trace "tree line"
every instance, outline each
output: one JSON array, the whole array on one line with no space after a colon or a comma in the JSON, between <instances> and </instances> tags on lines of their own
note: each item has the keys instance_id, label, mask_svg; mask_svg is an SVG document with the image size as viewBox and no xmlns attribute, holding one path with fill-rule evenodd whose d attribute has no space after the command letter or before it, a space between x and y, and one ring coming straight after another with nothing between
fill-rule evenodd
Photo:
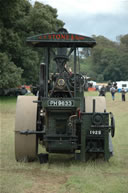
<instances>
[{"instance_id":1,"label":"tree line","mask_svg":"<svg viewBox=\"0 0 128 193\"><path fill-rule=\"evenodd\" d=\"M122 35L118 37L118 41L115 42L110 40L103 36L94 36L92 37L96 40L97 44L92 50L90 56L86 59L81 59L82 65L82 72L87 72L88 76L93 77L91 78L99 82L108 81L113 81L128 80L128 34L125 35ZM86 58L86 54L87 52L85 48L83 51L84 54L85 52L85 58Z\"/></svg>"},{"instance_id":2,"label":"tree line","mask_svg":"<svg viewBox=\"0 0 128 193\"><path fill-rule=\"evenodd\" d=\"M0 0L0 88L12 88L18 86L22 84L36 84L38 81L39 70L39 66L44 50L40 48L34 48L26 46L26 38L37 34L57 31L57 29L64 26L64 22L58 19L57 11L58 10L42 3L36 2L33 7L29 1L30 0ZM128 34L120 36L118 42L114 42L102 36L93 36L97 43L97 45L91 50L91 54L88 54L88 50L84 49L83 50L84 57L80 57L81 68L81 72L90 76L96 81L123 80L128 80Z\"/></svg>"},{"instance_id":3,"label":"tree line","mask_svg":"<svg viewBox=\"0 0 128 193\"><path fill-rule=\"evenodd\" d=\"M32 6L28 0L0 0L0 88L10 88L18 86L22 84L34 84L38 82L39 64L42 58L43 49L36 49L26 46L26 39L27 37L42 33L53 32L64 25L63 21L58 19L57 10L48 5L45 5L41 3L37 2Z\"/></svg>"}]
</instances>

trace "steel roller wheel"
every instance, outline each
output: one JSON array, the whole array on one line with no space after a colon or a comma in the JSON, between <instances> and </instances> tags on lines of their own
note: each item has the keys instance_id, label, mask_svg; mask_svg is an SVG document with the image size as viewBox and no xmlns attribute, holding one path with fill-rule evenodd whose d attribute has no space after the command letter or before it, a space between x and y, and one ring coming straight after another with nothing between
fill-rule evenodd
<instances>
[{"instance_id":1,"label":"steel roller wheel","mask_svg":"<svg viewBox=\"0 0 128 193\"><path fill-rule=\"evenodd\" d=\"M114 137L115 133L115 121L114 117L112 113L110 113L111 121L111 136Z\"/></svg>"},{"instance_id":2,"label":"steel roller wheel","mask_svg":"<svg viewBox=\"0 0 128 193\"><path fill-rule=\"evenodd\" d=\"M86 96L85 99L85 112L90 113L94 112L93 111L93 100L94 98L96 102L95 103L95 112L97 112L101 113L105 111L106 111L106 102L105 97L101 96L100 97L98 96Z\"/></svg>"},{"instance_id":3,"label":"steel roller wheel","mask_svg":"<svg viewBox=\"0 0 128 193\"><path fill-rule=\"evenodd\" d=\"M33 103L34 100L38 100L36 96L19 96L17 100L16 110L16 114L15 131L15 152L16 160L19 161L31 161L35 159L37 154L38 145L37 143L37 139L36 135L32 134L33 135L24 135L20 134L20 131L29 130L36 130L37 109L37 103Z\"/></svg>"}]
</instances>

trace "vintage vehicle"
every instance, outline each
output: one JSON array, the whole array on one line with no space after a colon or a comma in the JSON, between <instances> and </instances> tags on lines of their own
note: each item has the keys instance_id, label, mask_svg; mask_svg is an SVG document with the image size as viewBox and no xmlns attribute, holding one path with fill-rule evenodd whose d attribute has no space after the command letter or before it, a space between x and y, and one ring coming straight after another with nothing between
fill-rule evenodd
<instances>
[{"instance_id":1,"label":"vintage vehicle","mask_svg":"<svg viewBox=\"0 0 128 193\"><path fill-rule=\"evenodd\" d=\"M53 153L59 153L73 154L75 159L85 162L89 156L93 154L97 156L102 155L107 162L113 153L111 137L114 137L115 125L114 118L112 113L107 112L105 97L98 97L84 96L85 78L80 73L77 64L77 57L76 53L78 48L81 47L93 48L96 44L94 39L86 36L68 33L66 29L62 28L55 33L42 34L27 38L27 44L32 46L45 48L45 60L40 65L40 83L38 96L19 96L17 101L15 131L15 150L16 160L20 161L24 160L31 161L38 157L38 143L45 147L47 153L42 154L41 158L42 162L48 162L48 154ZM68 62L72 54L74 58L74 66L72 71L67 69ZM53 65L55 65L54 72L51 72ZM54 62L50 62L52 57L54 58Z\"/></svg>"}]
</instances>

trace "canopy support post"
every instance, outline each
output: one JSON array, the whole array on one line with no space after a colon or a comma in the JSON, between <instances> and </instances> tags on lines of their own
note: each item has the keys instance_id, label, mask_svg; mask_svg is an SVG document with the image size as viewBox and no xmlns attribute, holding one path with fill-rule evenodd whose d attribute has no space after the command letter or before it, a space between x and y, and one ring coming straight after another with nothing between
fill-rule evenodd
<instances>
[{"instance_id":1,"label":"canopy support post","mask_svg":"<svg viewBox=\"0 0 128 193\"><path fill-rule=\"evenodd\" d=\"M76 47L74 47L74 97L76 97Z\"/></svg>"}]
</instances>

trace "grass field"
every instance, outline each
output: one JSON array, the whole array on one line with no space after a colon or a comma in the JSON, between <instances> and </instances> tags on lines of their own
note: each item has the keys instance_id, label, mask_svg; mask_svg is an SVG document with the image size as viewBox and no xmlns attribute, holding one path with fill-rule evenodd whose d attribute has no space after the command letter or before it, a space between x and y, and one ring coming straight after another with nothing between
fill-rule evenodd
<instances>
[{"instance_id":1,"label":"grass field","mask_svg":"<svg viewBox=\"0 0 128 193\"><path fill-rule=\"evenodd\" d=\"M59 156L51 155L50 158L49 163L45 164L40 164L38 161L30 163L19 163L15 161L14 148L14 132L15 116L16 98L0 98L0 164L0 192L3 193L128 193L128 94L126 95L127 101L122 103L120 93L116 93L116 100L112 101L110 93L107 93L106 99L107 101L107 111L113 112L115 117L116 123L116 132L115 136L113 140L114 150L114 155L109 162L105 162L102 160L89 161L86 163L82 163L73 161L70 156ZM98 95L98 92L90 92L86 95Z\"/></svg>"}]
</instances>

